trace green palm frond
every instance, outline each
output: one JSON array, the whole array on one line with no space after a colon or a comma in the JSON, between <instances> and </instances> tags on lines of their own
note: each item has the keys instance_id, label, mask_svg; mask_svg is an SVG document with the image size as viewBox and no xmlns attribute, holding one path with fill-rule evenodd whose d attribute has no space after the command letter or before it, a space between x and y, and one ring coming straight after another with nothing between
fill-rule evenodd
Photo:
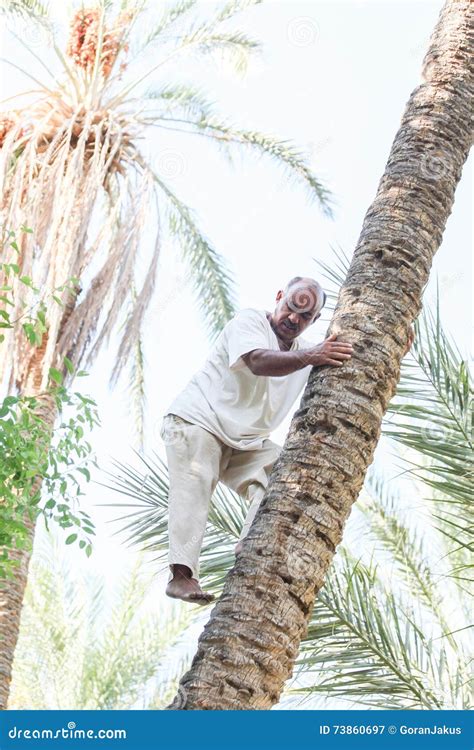
<instances>
[{"instance_id":1,"label":"green palm frond","mask_svg":"<svg viewBox=\"0 0 474 750\"><path fill-rule=\"evenodd\" d=\"M434 312L425 311L415 325L416 335L410 357L403 359L400 379L395 397L388 407L388 415L382 426L383 434L411 449L409 456L404 457L403 462L408 471L430 489L430 500L436 503L437 511L434 515L439 524L438 528L451 540L450 554L453 564L452 574L462 579L466 570L472 567L469 560L473 550L472 535L474 521L472 497L472 487L474 482L473 395L474 391L468 362L463 358L456 345L444 331L440 320L439 297ZM333 266L315 261L335 291L342 285L348 267L348 259L343 252L335 252L336 262Z\"/></svg>"},{"instance_id":2,"label":"green palm frond","mask_svg":"<svg viewBox=\"0 0 474 750\"><path fill-rule=\"evenodd\" d=\"M151 459L137 455L144 467L142 471L121 462L114 462L115 472L105 472L109 482L103 485L129 498L131 502L107 504L107 507L122 508L123 515L117 516L113 522L122 526L114 533L123 537L128 546L136 546L145 551L158 553L154 561L165 570L168 545L168 530L167 525L169 485L167 467L158 454L153 453ZM211 500L207 529L200 559L200 571L207 588L217 593L221 590L226 574L234 562L234 548L239 536L247 511L247 504L241 497L219 483Z\"/></svg>"},{"instance_id":3,"label":"green palm frond","mask_svg":"<svg viewBox=\"0 0 474 750\"><path fill-rule=\"evenodd\" d=\"M451 678L447 670L447 657L443 641L435 641L420 625L413 611L406 610L393 592L382 586L375 565L366 566L342 549L323 588L319 593L307 635L303 639L299 663L306 681L310 680L312 684L295 692L323 694L327 697L353 697L358 703L383 709L420 708L428 709L453 708L452 701L461 697L452 695ZM464 692L462 697L463 706L468 699Z\"/></svg>"},{"instance_id":4,"label":"green palm frond","mask_svg":"<svg viewBox=\"0 0 474 750\"><path fill-rule=\"evenodd\" d=\"M423 516L423 526L421 530L414 525L413 516L410 523L401 507L400 494L390 488L390 484L379 476L371 474L366 480L364 487L365 491L358 500L357 507L367 520L374 540L380 541L395 562L400 576L400 587L404 587L411 598L423 606L427 617L433 622L437 621L440 628L440 636L446 639L454 650L458 651L461 647L453 633L456 628L456 622L450 620L446 612L445 604L448 593L451 600L456 600L456 611L458 615L465 609L458 585L449 579L449 568L444 560L444 538L439 536L429 517Z\"/></svg>"},{"instance_id":5,"label":"green palm frond","mask_svg":"<svg viewBox=\"0 0 474 750\"><path fill-rule=\"evenodd\" d=\"M389 409L398 416L408 417L408 421L399 429L391 429L388 433L391 437L442 465L448 473L455 472L468 481L472 480L474 440L472 431L473 419L473 388L467 363L442 329L438 309L435 314L425 313L417 325L417 334L412 351L415 365L406 369L397 392L397 399ZM440 477L439 489L450 496L451 488L444 474L434 467L430 466L432 472ZM464 465L469 471L462 471ZM410 403L403 401L409 397Z\"/></svg>"},{"instance_id":6,"label":"green palm frond","mask_svg":"<svg viewBox=\"0 0 474 750\"><path fill-rule=\"evenodd\" d=\"M427 615L425 620L399 595L400 581L391 577L392 592L385 589L379 570L373 565L365 567L342 549L338 558L342 565L331 570L328 582L319 595L307 637L303 640L303 652L298 677L307 685L306 692L333 697L354 697L358 702L382 708L465 707L469 701L466 683L469 664L461 647L450 633L436 592L432 591L435 577L417 557L417 548L411 535L404 533L402 523L393 521L385 511L371 525L376 540L382 540L410 573L410 588L413 602L424 598ZM140 458L144 466L142 471L117 462L106 486L128 497L130 502L109 504L122 510L122 515L113 520L122 526L116 534L125 534L127 543L156 553L160 567L166 570L168 541L167 522L168 498L168 475L164 462L155 454L152 459ZM200 560L200 572L206 588L217 595L221 593L226 574L234 563L234 550L246 513L246 501L219 484L211 501L208 523ZM426 622L433 628L432 617L441 622L442 630L428 637ZM400 549L401 543L389 538L394 530L401 535L405 550ZM420 572L413 570L419 563Z\"/></svg>"},{"instance_id":7,"label":"green palm frond","mask_svg":"<svg viewBox=\"0 0 474 750\"><path fill-rule=\"evenodd\" d=\"M434 314L424 313L417 325L417 337L412 349L413 361L404 365L396 397L388 409L394 418L385 425L385 434L411 449L407 462L412 473L418 477L432 490L430 499L437 504L436 518L439 523L439 529L453 542L452 553L459 556L460 569L471 567L465 559L465 553L473 552L472 533L474 520L472 497L472 488L474 479L473 402L473 386L468 364L462 357L457 348L442 329L438 307Z\"/></svg>"},{"instance_id":8,"label":"green palm frond","mask_svg":"<svg viewBox=\"0 0 474 750\"><path fill-rule=\"evenodd\" d=\"M124 535L128 546L138 546L143 550L149 552L156 551L160 552L165 549L168 541L167 530L168 494L169 489L167 469L163 460L155 452L149 459L137 454L137 458L144 464L144 470L140 471L132 466L117 461L113 461L114 472L108 471L104 472L109 482L100 484L129 498L129 502L105 504L105 507L121 508L125 514L112 519L114 523L126 522L113 535Z\"/></svg>"},{"instance_id":9,"label":"green palm frond","mask_svg":"<svg viewBox=\"0 0 474 750\"><path fill-rule=\"evenodd\" d=\"M177 112L184 117L194 117L205 118L213 115L215 103L210 101L206 96L204 92L191 85L181 84L166 84L160 88L151 89L147 91L143 98L147 100L156 101L157 105L161 105L160 115L165 115L173 112Z\"/></svg>"},{"instance_id":10,"label":"green palm frond","mask_svg":"<svg viewBox=\"0 0 474 750\"><path fill-rule=\"evenodd\" d=\"M14 14L35 20L41 19L47 17L49 12L48 3L37 0L0 0L0 13L7 14Z\"/></svg>"},{"instance_id":11,"label":"green palm frond","mask_svg":"<svg viewBox=\"0 0 474 750\"><path fill-rule=\"evenodd\" d=\"M203 51L212 46L212 36L216 37L216 47L219 43L218 37L223 36L220 44L232 44L250 49L259 47L259 43L255 42L239 32L235 32L235 38L232 43L233 32L217 32L218 27L238 13L254 5L260 4L263 0L240 0L240 2L231 2L222 7L214 16L201 20L195 19L189 22L188 15L191 10L196 7L196 0L181 0L164 10L156 26L154 26L141 45L142 52L151 44L157 42L163 44L170 40L175 43L173 55L182 50L191 49L198 47ZM187 20L188 27L184 32L179 33L180 21ZM174 36L169 35L174 26L178 26ZM225 36L229 36L227 43L225 41Z\"/></svg>"},{"instance_id":12,"label":"green palm frond","mask_svg":"<svg viewBox=\"0 0 474 750\"><path fill-rule=\"evenodd\" d=\"M183 38L183 44L200 43L202 39L210 33L223 22L227 21L238 13L243 11L252 6L260 4L263 0L231 0L219 9L215 15L200 22L195 23Z\"/></svg>"},{"instance_id":13,"label":"green palm frond","mask_svg":"<svg viewBox=\"0 0 474 750\"><path fill-rule=\"evenodd\" d=\"M54 550L40 550L33 559L22 617L22 622L14 666L10 709L88 709L100 710L132 708L140 700L147 702L145 688L154 685L169 649L173 648L192 620L185 607L171 607L169 612L161 608L151 612L144 610L143 604L153 578L144 574L141 560L129 571L112 600L110 609L103 581L100 577L80 576L65 564L57 544ZM167 680L175 680L178 672L168 667Z\"/></svg>"},{"instance_id":14,"label":"green palm frond","mask_svg":"<svg viewBox=\"0 0 474 750\"><path fill-rule=\"evenodd\" d=\"M210 20L209 24L212 28L213 24L217 24L227 20L237 14L253 6L261 4L264 0L230 0L230 2L226 3L217 13L214 18Z\"/></svg>"},{"instance_id":15,"label":"green palm frond","mask_svg":"<svg viewBox=\"0 0 474 750\"><path fill-rule=\"evenodd\" d=\"M333 309L339 293L340 288L344 282L348 272L350 264L350 259L346 252L339 246L330 246L333 256L331 264L327 264L319 259L313 258L317 266L321 271L323 276L329 284L325 289L329 303L328 308Z\"/></svg>"},{"instance_id":16,"label":"green palm frond","mask_svg":"<svg viewBox=\"0 0 474 750\"><path fill-rule=\"evenodd\" d=\"M143 44L143 50L152 42L158 40L160 36L172 26L176 22L181 20L184 15L196 5L196 0L181 0L171 5L163 11L160 19L157 24L146 37Z\"/></svg>"},{"instance_id":17,"label":"green palm frond","mask_svg":"<svg viewBox=\"0 0 474 750\"><path fill-rule=\"evenodd\" d=\"M233 32L208 34L201 39L196 46L197 53L219 53L221 60L226 60L233 65L236 71L242 74L247 71L251 54L261 49L261 43L257 40L251 38L242 32L237 31Z\"/></svg>"},{"instance_id":18,"label":"green palm frond","mask_svg":"<svg viewBox=\"0 0 474 750\"><path fill-rule=\"evenodd\" d=\"M195 292L197 302L208 326L210 334L214 337L218 335L227 321L235 314L234 289L234 283L225 266L224 260L210 244L199 229L194 219L191 209L179 199L169 186L157 173L153 172L153 178L167 200L169 227L172 235L178 238L184 259L187 263L190 272L189 277Z\"/></svg>"},{"instance_id":19,"label":"green palm frond","mask_svg":"<svg viewBox=\"0 0 474 750\"><path fill-rule=\"evenodd\" d=\"M187 128L185 132L194 133L210 137L225 144L236 144L257 150L262 154L268 156L285 169L288 178L300 180L306 186L308 195L312 199L317 199L324 213L328 216L332 216L331 200L329 192L313 173L307 164L304 155L291 141L280 140L273 136L258 131L241 129L229 122L220 121L215 117L203 117L195 121L170 117L153 117L153 123L170 123L175 131L180 124Z\"/></svg>"}]
</instances>

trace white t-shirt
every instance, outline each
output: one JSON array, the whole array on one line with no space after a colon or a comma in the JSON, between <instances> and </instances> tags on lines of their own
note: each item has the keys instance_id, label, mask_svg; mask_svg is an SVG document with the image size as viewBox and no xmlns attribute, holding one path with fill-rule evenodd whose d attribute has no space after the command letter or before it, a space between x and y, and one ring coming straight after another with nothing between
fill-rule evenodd
<instances>
[{"instance_id":1,"label":"white t-shirt","mask_svg":"<svg viewBox=\"0 0 474 750\"><path fill-rule=\"evenodd\" d=\"M203 427L215 435L227 445L242 450L251 450L262 447L262 443L283 421L306 382L312 367L308 366L284 376L259 376L252 373L241 356L255 349L267 349L280 351L278 340L266 316L266 311L248 308L240 311L226 325L217 339L203 367L192 378L167 409L165 414L174 414ZM314 343L297 337L292 343L291 351L313 347Z\"/></svg>"}]
</instances>

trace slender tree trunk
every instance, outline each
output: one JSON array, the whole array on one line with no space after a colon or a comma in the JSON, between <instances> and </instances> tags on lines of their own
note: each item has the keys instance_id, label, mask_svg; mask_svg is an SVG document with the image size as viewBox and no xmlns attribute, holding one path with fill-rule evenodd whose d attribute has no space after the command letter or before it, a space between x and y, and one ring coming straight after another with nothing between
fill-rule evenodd
<instances>
[{"instance_id":1,"label":"slender tree trunk","mask_svg":"<svg viewBox=\"0 0 474 750\"><path fill-rule=\"evenodd\" d=\"M7 706L15 650L19 632L23 600L27 581L29 564L32 552L35 530L35 521L26 514L23 519L23 523L28 533L29 541L31 545L30 549L20 549L8 550L8 557L19 564L13 568L13 578L0 581L0 710L5 710ZM46 426L52 431L57 413L56 405L53 397L48 395L41 398L41 402L36 413L44 420ZM35 493L41 485L40 478L32 488ZM28 393L33 394L35 390L31 389Z\"/></svg>"},{"instance_id":2,"label":"slender tree trunk","mask_svg":"<svg viewBox=\"0 0 474 750\"><path fill-rule=\"evenodd\" d=\"M13 660L19 631L23 599L27 581L28 570L31 552L24 550L9 550L9 559L18 561L18 567L14 567L14 580L0 581L0 710L6 710L11 680ZM29 519L25 518L24 522L32 542L34 535L34 523Z\"/></svg>"},{"instance_id":3,"label":"slender tree trunk","mask_svg":"<svg viewBox=\"0 0 474 750\"><path fill-rule=\"evenodd\" d=\"M234 568L229 574L223 592L199 640L197 653L170 709L266 709L275 704L292 670L314 603L343 532L344 525L357 498L379 437L382 417L395 390L409 326L420 310L422 290L427 282L433 255L439 246L470 145L473 84L469 0L448 0L443 8L424 61L423 82L410 97L374 201L366 215L354 255L329 331L354 344L353 360L340 369L325 367L313 370L260 509Z\"/></svg>"},{"instance_id":4,"label":"slender tree trunk","mask_svg":"<svg viewBox=\"0 0 474 750\"><path fill-rule=\"evenodd\" d=\"M29 564L33 547L36 522L25 515L23 521L29 535L30 549L7 550L9 558L18 562L13 571L13 578L0 581L0 710L5 710L7 706L15 650L18 638L24 594L27 582ZM47 338L46 334L41 345L32 352L24 382L17 384L22 395L38 396L42 391L44 360ZM57 415L56 401L50 394L42 394L38 406L37 413L43 420L46 427L52 432ZM59 336L74 309L78 295L72 293L64 306ZM33 488L33 494L41 487L42 481L39 477ZM67 378L67 372L63 370L64 382Z\"/></svg>"}]
</instances>

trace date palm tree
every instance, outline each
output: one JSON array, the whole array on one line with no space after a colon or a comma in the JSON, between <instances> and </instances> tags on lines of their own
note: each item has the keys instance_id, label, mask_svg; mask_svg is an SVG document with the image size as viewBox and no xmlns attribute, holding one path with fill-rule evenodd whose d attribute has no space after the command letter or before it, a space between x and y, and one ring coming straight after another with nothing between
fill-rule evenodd
<instances>
[{"instance_id":1,"label":"date palm tree","mask_svg":"<svg viewBox=\"0 0 474 750\"><path fill-rule=\"evenodd\" d=\"M410 96L374 200L365 217L359 239L328 330L354 345L354 356L344 368L314 368L299 407L296 411L282 452L274 468L265 497L219 599L202 634L192 666L182 679L179 694L171 707L178 709L266 709L276 703L297 659L301 640L307 631L316 595L321 590L353 505L357 499L378 442L382 418L396 389L410 326L420 311L422 291L428 280L432 259L440 244L472 138L471 120L474 86L470 41L471 3L467 0L446 0L431 38L422 71L423 79Z\"/></svg>"},{"instance_id":2,"label":"date palm tree","mask_svg":"<svg viewBox=\"0 0 474 750\"><path fill-rule=\"evenodd\" d=\"M282 707L318 708L322 697L332 709L338 700L381 709L469 709L473 699L469 678L472 638L468 638L470 621L468 556L472 545L469 534L473 521L471 490L474 474L472 436L467 428L473 417L473 384L465 361L442 328L438 315L425 314L419 325L412 355L404 361L398 391L382 426L386 440L398 440L410 450L396 459L412 480L398 487L380 474L376 464L354 508L345 542L341 544L316 599L296 664L295 678L282 695ZM120 506L124 514L116 519L128 542L155 553L158 566L167 567L167 510L168 480L165 466L157 456L143 460L143 470L117 463L108 485L129 498ZM243 499L219 485L214 495L201 560L201 572L207 588L220 596L228 569L234 564L234 548L247 511ZM409 495L411 501L403 503L403 494ZM181 688L180 701L187 695Z\"/></svg>"},{"instance_id":3,"label":"date palm tree","mask_svg":"<svg viewBox=\"0 0 474 750\"><path fill-rule=\"evenodd\" d=\"M121 328L112 381L127 367L142 375L143 352L140 331L155 288L161 246L166 237L173 239L188 267L190 280L212 336L229 319L234 309L233 281L223 259L200 229L191 208L179 198L167 176L165 137L167 129L212 141L230 156L234 147L266 155L285 169L288 176L299 182L326 213L330 213L329 194L310 169L300 151L288 141L237 126L222 118L198 85L174 80L177 62L183 67L196 56L219 55L242 72L260 43L230 25L234 16L259 0L231 0L204 17L196 0L182 0L156 13L155 5L138 0L77 2L66 45L60 21L49 13L48 4L31 0L3 2L0 9L37 26L51 55L44 59L35 47L26 49L33 65L26 71L17 59L8 62L30 80L25 102L0 114L0 224L9 229L30 226L34 232L22 234L17 253L23 277L55 299L38 346L33 346L14 330L6 330L0 365L0 380L8 389L34 395L44 392L51 366L63 373L66 385L73 369L90 366L112 334ZM17 576L0 588L0 709L5 706L27 572L30 550L7 551L18 560ZM25 311L38 300L15 281L15 307L10 318L20 320ZM52 429L57 414L53 400L44 403L42 417ZM19 48L26 46L16 25L12 30ZM26 522L33 540L34 524ZM70 360L70 368L64 368L64 356ZM148 151L140 145L144 139L149 143Z\"/></svg>"},{"instance_id":4,"label":"date palm tree","mask_svg":"<svg viewBox=\"0 0 474 750\"><path fill-rule=\"evenodd\" d=\"M182 709L266 709L277 702L284 684L292 673L302 637L306 631L317 592L321 589L353 505L358 496L378 441L382 418L395 391L410 325L420 310L422 291L428 280L433 255L439 247L454 200L455 190L472 143L471 117L474 87L471 47L471 3L467 0L446 0L433 33L423 67L423 80L409 99L374 200L365 217L362 230L328 330L354 345L354 355L347 367L313 369L256 518L199 641L197 653L189 670L182 678L179 695L171 707Z\"/></svg>"}]
</instances>

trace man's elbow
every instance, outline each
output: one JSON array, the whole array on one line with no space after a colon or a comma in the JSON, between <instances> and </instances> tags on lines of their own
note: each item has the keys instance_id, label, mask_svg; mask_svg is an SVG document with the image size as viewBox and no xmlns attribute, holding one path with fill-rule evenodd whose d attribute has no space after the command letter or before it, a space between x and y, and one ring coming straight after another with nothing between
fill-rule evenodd
<instances>
[{"instance_id":1,"label":"man's elbow","mask_svg":"<svg viewBox=\"0 0 474 750\"><path fill-rule=\"evenodd\" d=\"M250 370L254 375L262 375L261 363L261 359L256 352L257 351L253 351L246 354L242 357L245 363Z\"/></svg>"}]
</instances>

